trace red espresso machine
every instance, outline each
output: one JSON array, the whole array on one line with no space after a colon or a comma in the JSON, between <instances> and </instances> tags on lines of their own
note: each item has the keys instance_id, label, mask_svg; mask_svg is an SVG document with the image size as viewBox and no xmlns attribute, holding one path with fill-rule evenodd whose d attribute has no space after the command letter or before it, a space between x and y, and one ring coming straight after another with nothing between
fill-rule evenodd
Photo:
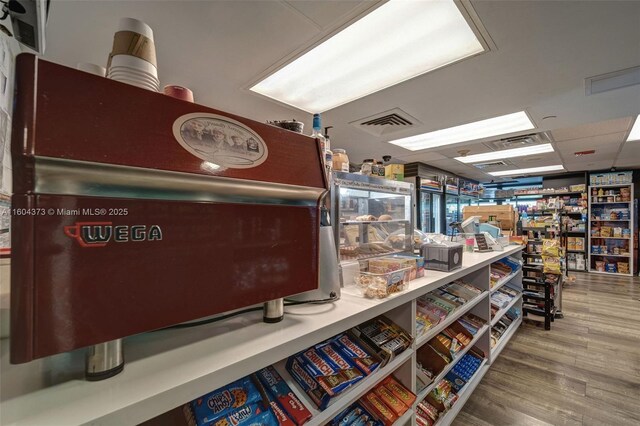
<instances>
[{"instance_id":1,"label":"red espresso machine","mask_svg":"<svg viewBox=\"0 0 640 426\"><path fill-rule=\"evenodd\" d=\"M11 302L11 363L21 363L87 346L87 378L94 381L120 373L124 365L121 341L124 337L265 302L265 322L279 321L283 315L282 297L318 289L320 205L327 189L319 143L307 136L44 61L31 54L20 54L16 64L16 98L11 146L13 164Z\"/></svg>"}]
</instances>

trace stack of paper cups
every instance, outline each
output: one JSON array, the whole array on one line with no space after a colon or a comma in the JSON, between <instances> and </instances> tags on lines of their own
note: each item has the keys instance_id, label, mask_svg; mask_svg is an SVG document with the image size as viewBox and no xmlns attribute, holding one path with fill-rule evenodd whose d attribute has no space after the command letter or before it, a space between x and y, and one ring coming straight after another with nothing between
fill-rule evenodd
<instances>
[{"instance_id":1,"label":"stack of paper cups","mask_svg":"<svg viewBox=\"0 0 640 426\"><path fill-rule=\"evenodd\" d=\"M78 63L77 65L77 69L80 70L93 74L98 75L104 77L106 74L106 69L103 67L96 64L90 63Z\"/></svg>"},{"instance_id":2,"label":"stack of paper cups","mask_svg":"<svg viewBox=\"0 0 640 426\"><path fill-rule=\"evenodd\" d=\"M156 55L152 29L144 22L131 18L122 18L119 22L118 31L114 36L113 49L109 56L109 61L107 69L107 78L115 80L153 91L159 91L159 83L157 69Z\"/></svg>"}]
</instances>

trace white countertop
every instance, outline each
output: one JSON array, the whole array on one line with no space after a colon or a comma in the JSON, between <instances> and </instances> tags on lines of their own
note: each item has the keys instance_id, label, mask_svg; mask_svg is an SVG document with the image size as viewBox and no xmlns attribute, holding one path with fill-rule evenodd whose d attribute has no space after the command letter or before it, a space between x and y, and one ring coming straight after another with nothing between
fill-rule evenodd
<instances>
[{"instance_id":1,"label":"white countertop","mask_svg":"<svg viewBox=\"0 0 640 426\"><path fill-rule=\"evenodd\" d=\"M100 382L88 382L83 379L82 351L59 355L21 365L8 365L8 340L1 341L3 401L0 405L0 424L5 425L73 425L78 424L113 425L136 424L168 411L201 395L266 366L277 362L295 353L409 301L431 290L483 267L498 259L521 250L522 246L511 246L501 252L463 253L463 267L450 273L426 271L426 276L409 283L409 289L383 300L372 300L344 292L340 300L333 304L292 306L286 308L285 320L276 324L262 323L262 312L255 312L204 326L148 333L125 339L125 370L117 376ZM6 386L13 387L10 399L4 400L7 396ZM25 391L17 396L15 386L22 387Z\"/></svg>"}]
</instances>

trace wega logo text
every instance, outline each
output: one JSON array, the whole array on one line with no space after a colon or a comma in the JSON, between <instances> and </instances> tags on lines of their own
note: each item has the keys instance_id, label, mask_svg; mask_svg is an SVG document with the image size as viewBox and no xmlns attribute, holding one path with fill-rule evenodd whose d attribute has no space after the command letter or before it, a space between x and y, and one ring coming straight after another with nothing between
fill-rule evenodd
<instances>
[{"instance_id":1,"label":"wega logo text","mask_svg":"<svg viewBox=\"0 0 640 426\"><path fill-rule=\"evenodd\" d=\"M162 231L159 225L115 225L111 222L77 222L73 225L69 226L64 226L64 234L69 237L75 239L81 247L104 247L112 241L117 243L151 241L161 241L163 237Z\"/></svg>"}]
</instances>

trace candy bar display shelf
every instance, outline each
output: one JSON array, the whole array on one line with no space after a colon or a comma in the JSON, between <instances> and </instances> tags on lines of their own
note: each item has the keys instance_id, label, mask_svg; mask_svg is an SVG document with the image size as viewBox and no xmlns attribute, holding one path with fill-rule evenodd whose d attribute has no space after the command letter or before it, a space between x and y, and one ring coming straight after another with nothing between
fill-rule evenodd
<instances>
[{"instance_id":1,"label":"candy bar display shelf","mask_svg":"<svg viewBox=\"0 0 640 426\"><path fill-rule=\"evenodd\" d=\"M123 425L136 424L150 420L149 424L178 424L180 405L269 365L275 365L314 414L308 425L322 425L370 390L391 373L410 390L416 391L416 350L466 312L470 312L484 319L487 325L478 332L471 345L485 353L486 359L460 393L458 401L439 420L438 425L448 425L460 410L491 364L517 330L522 318L517 318L503 334L495 347L490 349L490 333L491 329L489 268L491 263L509 255L521 259L522 246L509 246L502 252L464 253L463 267L452 272L426 271L426 276L410 282L407 290L380 300L362 298L353 288L345 288L339 301L331 304L290 306L286 308L284 320L276 324L262 323L262 312L254 312L198 327L167 330L143 334L125 339L127 363L123 372L115 377L98 382L88 382L83 379L82 351L66 353L20 365L10 365L8 359L8 339L0 342L3 377L3 398L0 407L3 425L85 424L100 425ZM416 298L457 279L462 279L483 290L481 294L453 312L440 324L415 339L413 345L386 365L346 391L323 411L318 411L282 368L287 357L382 314L416 336ZM416 425L415 407L395 423ZM521 287L522 274L516 274L510 279ZM457 356L450 367L461 358Z\"/></svg>"},{"instance_id":2,"label":"candy bar display shelf","mask_svg":"<svg viewBox=\"0 0 640 426\"><path fill-rule=\"evenodd\" d=\"M595 185L589 186L588 198L589 202L589 223L588 244L586 248L588 252L588 264L589 272L615 275L632 276L634 269L634 241L632 237L635 233L634 224L634 211L632 199L634 192L634 184L611 184L607 185ZM606 236L601 236L603 227L610 231L616 228L628 229L628 232L615 236L611 233ZM619 271L621 265L626 264L626 272ZM621 196L623 192L629 193L626 197Z\"/></svg>"}]
</instances>

